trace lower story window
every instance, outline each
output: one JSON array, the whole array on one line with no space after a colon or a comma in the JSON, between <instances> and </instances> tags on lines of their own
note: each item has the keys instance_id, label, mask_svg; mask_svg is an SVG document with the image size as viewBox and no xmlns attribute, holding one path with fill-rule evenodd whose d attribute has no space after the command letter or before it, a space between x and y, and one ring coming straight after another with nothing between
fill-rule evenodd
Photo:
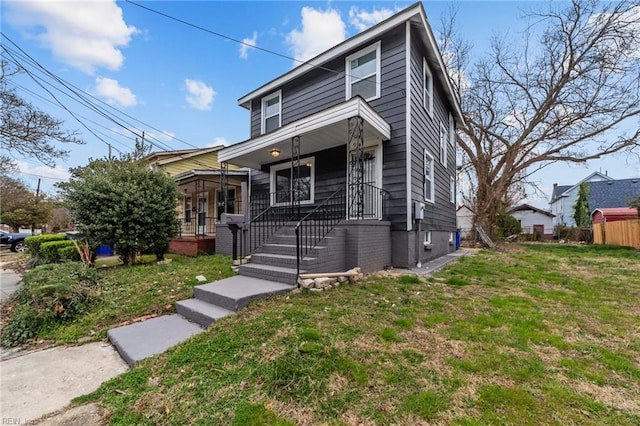
<instances>
[{"instance_id":1,"label":"lower story window","mask_svg":"<svg viewBox=\"0 0 640 426\"><path fill-rule=\"evenodd\" d=\"M430 246L432 243L432 236L431 231L425 231L424 242L424 246Z\"/></svg>"},{"instance_id":2,"label":"lower story window","mask_svg":"<svg viewBox=\"0 0 640 426\"><path fill-rule=\"evenodd\" d=\"M280 164L271 167L271 192L274 196L273 203L278 204L284 204L296 201L309 204L314 202L314 182L315 174L314 170L315 162L313 157L305 158L300 160L297 179L293 179L292 174L293 171L290 162Z\"/></svg>"}]
</instances>

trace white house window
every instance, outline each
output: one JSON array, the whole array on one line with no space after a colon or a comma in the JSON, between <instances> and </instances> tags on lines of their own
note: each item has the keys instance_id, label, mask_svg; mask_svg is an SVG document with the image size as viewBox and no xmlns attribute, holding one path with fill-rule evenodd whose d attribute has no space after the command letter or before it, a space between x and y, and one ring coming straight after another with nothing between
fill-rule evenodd
<instances>
[{"instance_id":1,"label":"white house window","mask_svg":"<svg viewBox=\"0 0 640 426\"><path fill-rule=\"evenodd\" d=\"M451 203L455 203L455 178L452 176L450 176L450 201Z\"/></svg>"},{"instance_id":2,"label":"white house window","mask_svg":"<svg viewBox=\"0 0 640 426\"><path fill-rule=\"evenodd\" d=\"M426 58L423 58L423 105L430 115L433 113L433 76L431 71L428 65Z\"/></svg>"},{"instance_id":3,"label":"white house window","mask_svg":"<svg viewBox=\"0 0 640 426\"><path fill-rule=\"evenodd\" d=\"M455 142L455 124L453 118L453 117L450 112L449 115L449 145L454 146Z\"/></svg>"},{"instance_id":4,"label":"white house window","mask_svg":"<svg viewBox=\"0 0 640 426\"><path fill-rule=\"evenodd\" d=\"M440 159L441 165L442 163L446 169L447 166L447 150L448 138L447 131L445 127L441 122L440 125Z\"/></svg>"},{"instance_id":5,"label":"white house window","mask_svg":"<svg viewBox=\"0 0 640 426\"><path fill-rule=\"evenodd\" d=\"M366 100L371 100L380 97L380 41L346 58L346 99L350 99L354 96L359 95Z\"/></svg>"},{"instance_id":6,"label":"white house window","mask_svg":"<svg viewBox=\"0 0 640 426\"><path fill-rule=\"evenodd\" d=\"M277 204L287 204L297 200L302 204L311 204L314 202L315 170L315 161L314 157L300 159L299 175L295 186L292 180L292 171L290 162L275 165L271 167L271 186L270 191L273 195L272 203Z\"/></svg>"},{"instance_id":7,"label":"white house window","mask_svg":"<svg viewBox=\"0 0 640 426\"><path fill-rule=\"evenodd\" d=\"M423 188L425 202L426 201L433 203L434 201L434 194L435 190L434 185L434 159L432 155L426 150L424 150L424 190Z\"/></svg>"},{"instance_id":8,"label":"white house window","mask_svg":"<svg viewBox=\"0 0 640 426\"><path fill-rule=\"evenodd\" d=\"M262 99L262 112L261 131L263 134L279 128L281 125L281 90Z\"/></svg>"},{"instance_id":9,"label":"white house window","mask_svg":"<svg viewBox=\"0 0 640 426\"><path fill-rule=\"evenodd\" d=\"M432 242L432 236L431 231L425 231L424 240L424 246L431 246Z\"/></svg>"}]
</instances>

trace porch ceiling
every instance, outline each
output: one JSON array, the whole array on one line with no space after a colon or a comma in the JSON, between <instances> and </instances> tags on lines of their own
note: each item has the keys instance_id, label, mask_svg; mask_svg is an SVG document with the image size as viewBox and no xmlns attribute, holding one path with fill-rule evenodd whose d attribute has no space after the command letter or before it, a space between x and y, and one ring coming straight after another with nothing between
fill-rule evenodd
<instances>
[{"instance_id":1,"label":"porch ceiling","mask_svg":"<svg viewBox=\"0 0 640 426\"><path fill-rule=\"evenodd\" d=\"M296 136L300 136L300 156L304 156L314 152L346 144L348 139L348 119L359 115L364 121L364 136L365 142L372 139L383 141L389 140L391 135L390 125L365 101L358 96L340 104L291 123L267 134L224 148L218 152L218 159L240 166L259 169L262 164L272 163L278 159L291 158L291 139ZM271 156L270 151L274 148L278 149L281 153L277 159Z\"/></svg>"}]
</instances>

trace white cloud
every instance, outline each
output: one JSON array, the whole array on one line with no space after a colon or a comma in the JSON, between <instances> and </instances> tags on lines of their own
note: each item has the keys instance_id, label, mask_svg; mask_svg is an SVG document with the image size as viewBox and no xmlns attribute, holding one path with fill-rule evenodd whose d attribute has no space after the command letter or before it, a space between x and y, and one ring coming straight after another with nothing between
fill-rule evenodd
<instances>
[{"instance_id":1,"label":"white cloud","mask_svg":"<svg viewBox=\"0 0 640 426\"><path fill-rule=\"evenodd\" d=\"M241 41L245 44L240 44L240 58L245 59L249 58L248 57L248 51L254 47L251 46L256 46L257 40L257 32L254 31L253 34L252 38L245 38Z\"/></svg>"},{"instance_id":2,"label":"white cloud","mask_svg":"<svg viewBox=\"0 0 640 426\"><path fill-rule=\"evenodd\" d=\"M6 20L12 25L25 31L24 37L35 39L51 51L58 60L91 74L98 67L104 67L111 70L117 70L122 66L124 59L121 48L126 47L137 29L126 24L123 18L122 11L113 0L102 0L98 1L20 1L4 2Z\"/></svg>"},{"instance_id":3,"label":"white cloud","mask_svg":"<svg viewBox=\"0 0 640 426\"><path fill-rule=\"evenodd\" d=\"M362 10L355 6L352 6L349 11L349 23L359 30L357 31L363 31L372 26L388 18L394 14L393 10L385 8L379 10L375 8L370 12Z\"/></svg>"},{"instance_id":4,"label":"white cloud","mask_svg":"<svg viewBox=\"0 0 640 426\"><path fill-rule=\"evenodd\" d=\"M121 107L128 107L137 105L137 100L135 94L128 88L120 86L118 81L113 79L97 77L96 80L96 92L102 97L106 99L109 104Z\"/></svg>"},{"instance_id":5,"label":"white cloud","mask_svg":"<svg viewBox=\"0 0 640 426\"><path fill-rule=\"evenodd\" d=\"M306 61L321 53L331 47L343 41L346 37L346 26L337 10L330 8L324 11L308 7L303 7L301 11L302 23L301 21L302 28L293 30L287 35L286 40L294 57L298 61ZM295 65L300 64L296 61Z\"/></svg>"},{"instance_id":6,"label":"white cloud","mask_svg":"<svg viewBox=\"0 0 640 426\"><path fill-rule=\"evenodd\" d=\"M186 98L187 103L194 108L200 110L210 110L216 93L211 87L207 86L204 82L190 79L185 79L185 85L189 94Z\"/></svg>"},{"instance_id":7,"label":"white cloud","mask_svg":"<svg viewBox=\"0 0 640 426\"><path fill-rule=\"evenodd\" d=\"M38 177L45 179L45 184L52 184L59 181L67 181L71 175L67 170L59 166L51 167L40 165L34 166L24 161L16 161L19 170L30 178L34 178L36 181Z\"/></svg>"},{"instance_id":8,"label":"white cloud","mask_svg":"<svg viewBox=\"0 0 640 426\"><path fill-rule=\"evenodd\" d=\"M226 138L222 137L215 137L211 143L207 144L207 147L213 147L221 145L228 146L230 145L230 143Z\"/></svg>"}]
</instances>

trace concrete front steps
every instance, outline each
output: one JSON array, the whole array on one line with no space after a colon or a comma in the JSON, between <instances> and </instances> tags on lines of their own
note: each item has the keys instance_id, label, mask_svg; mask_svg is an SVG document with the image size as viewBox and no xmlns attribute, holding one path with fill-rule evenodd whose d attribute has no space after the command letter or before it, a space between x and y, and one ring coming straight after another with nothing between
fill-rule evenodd
<instances>
[{"instance_id":1,"label":"concrete front steps","mask_svg":"<svg viewBox=\"0 0 640 426\"><path fill-rule=\"evenodd\" d=\"M169 348L183 341L200 332L219 319L236 312L249 304L252 300L263 299L273 295L283 294L297 287L294 286L247 276L239 275L207 284L194 287L194 298L176 302L176 314L163 316L109 330L107 334L109 340L116 348L121 356L131 367L141 360L164 352Z\"/></svg>"},{"instance_id":2,"label":"concrete front steps","mask_svg":"<svg viewBox=\"0 0 640 426\"><path fill-rule=\"evenodd\" d=\"M240 275L266 279L297 286L297 264L295 231L293 226L285 226L265 243L252 254L250 263L240 265L239 270ZM341 241L344 237L343 231L334 230L301 258L300 273L317 272L319 266L332 243Z\"/></svg>"}]
</instances>

